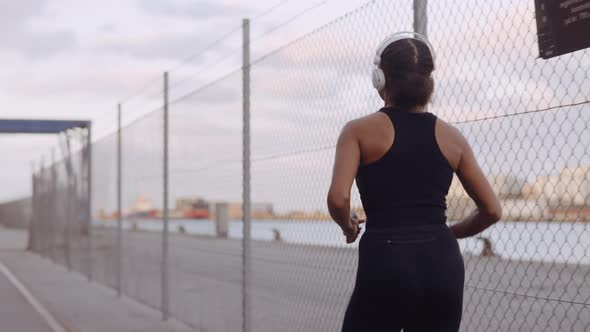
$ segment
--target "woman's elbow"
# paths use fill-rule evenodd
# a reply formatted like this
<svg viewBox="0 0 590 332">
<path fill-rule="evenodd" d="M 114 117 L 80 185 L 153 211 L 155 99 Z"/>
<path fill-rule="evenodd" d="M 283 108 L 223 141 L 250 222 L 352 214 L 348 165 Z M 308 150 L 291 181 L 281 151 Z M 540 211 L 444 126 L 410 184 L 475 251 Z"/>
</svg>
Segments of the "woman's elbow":
<svg viewBox="0 0 590 332">
<path fill-rule="evenodd" d="M 350 201 L 350 195 L 342 194 L 344 193 L 339 193 L 334 191 L 330 191 L 327 196 L 327 203 L 329 208 L 337 209 L 341 209 L 346 207 L 347 203 L 348 205 Z"/>
<path fill-rule="evenodd" d="M 502 218 L 502 208 L 500 204 L 499 203 L 495 205 L 495 206 L 487 208 L 484 213 L 488 216 L 490 223 L 491 224 L 495 223 L 498 221 Z"/>
</svg>

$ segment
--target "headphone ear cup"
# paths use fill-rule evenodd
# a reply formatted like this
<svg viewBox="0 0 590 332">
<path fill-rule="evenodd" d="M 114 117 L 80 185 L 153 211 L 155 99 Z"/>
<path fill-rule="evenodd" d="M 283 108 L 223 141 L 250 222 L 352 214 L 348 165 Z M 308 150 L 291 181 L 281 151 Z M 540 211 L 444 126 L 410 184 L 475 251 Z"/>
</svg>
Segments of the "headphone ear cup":
<svg viewBox="0 0 590 332">
<path fill-rule="evenodd" d="M 373 87 L 379 91 L 383 89 L 385 86 L 385 76 L 383 71 L 377 66 L 375 66 L 372 73 L 372 81 Z"/>
</svg>

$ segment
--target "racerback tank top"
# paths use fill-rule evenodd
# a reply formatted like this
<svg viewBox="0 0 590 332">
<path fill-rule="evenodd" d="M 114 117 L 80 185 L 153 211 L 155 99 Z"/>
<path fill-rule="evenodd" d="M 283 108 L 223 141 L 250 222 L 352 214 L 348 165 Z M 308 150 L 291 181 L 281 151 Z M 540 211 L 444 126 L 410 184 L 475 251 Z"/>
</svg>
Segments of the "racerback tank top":
<svg viewBox="0 0 590 332">
<path fill-rule="evenodd" d="M 430 112 L 411 113 L 397 107 L 384 107 L 379 110 L 387 115 L 393 124 L 395 133 L 394 142 L 385 154 L 378 160 L 359 167 L 355 178 L 367 219 L 366 224 L 366 229 L 385 228 L 399 225 L 434 224 L 444 224 L 446 220 L 446 199 L 454 171 L 442 153 L 436 140 L 435 133 L 436 116 Z"/>
</svg>

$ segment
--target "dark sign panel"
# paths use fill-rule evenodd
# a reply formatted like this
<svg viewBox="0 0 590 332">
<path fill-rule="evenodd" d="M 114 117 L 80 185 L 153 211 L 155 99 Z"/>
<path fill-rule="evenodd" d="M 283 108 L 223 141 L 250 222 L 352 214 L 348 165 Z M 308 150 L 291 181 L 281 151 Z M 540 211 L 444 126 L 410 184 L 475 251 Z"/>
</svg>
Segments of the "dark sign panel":
<svg viewBox="0 0 590 332">
<path fill-rule="evenodd" d="M 546 59 L 585 48 L 590 47 L 590 0 L 535 0 L 537 29 L 538 29 L 538 40 L 540 55 L 542 58 Z"/>
<path fill-rule="evenodd" d="M 4 120 L 0 118 L 0 133 L 35 133 L 54 134 L 62 132 L 69 129 L 79 127 L 83 128 L 91 126 L 89 121 L 82 121 L 74 120 L 76 121 L 54 120 L 31 120 L 9 119 Z"/>
</svg>

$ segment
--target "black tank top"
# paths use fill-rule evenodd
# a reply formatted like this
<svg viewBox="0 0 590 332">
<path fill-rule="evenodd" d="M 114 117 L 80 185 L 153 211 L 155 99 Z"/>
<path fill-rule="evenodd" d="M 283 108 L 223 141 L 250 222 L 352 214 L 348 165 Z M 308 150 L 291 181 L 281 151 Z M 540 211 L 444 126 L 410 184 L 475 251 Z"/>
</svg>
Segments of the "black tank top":
<svg viewBox="0 0 590 332">
<path fill-rule="evenodd" d="M 395 134 L 394 142 L 387 152 L 378 160 L 369 164 L 360 166 L 357 172 L 356 181 L 365 213 L 367 217 L 366 228 L 385 228 L 398 225 L 419 224 L 444 224 L 446 220 L 446 197 L 452 180 L 453 170 L 442 153 L 435 138 L 435 126 L 437 117 L 433 114 L 428 112 L 418 113 L 410 113 L 401 108 L 391 107 L 384 107 L 378 111 L 385 113 L 393 123 Z"/>
</svg>

